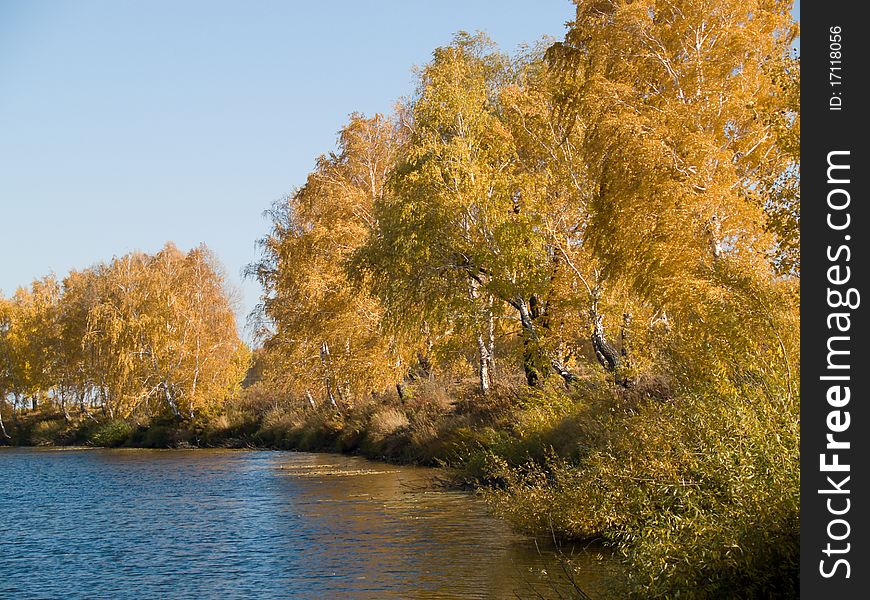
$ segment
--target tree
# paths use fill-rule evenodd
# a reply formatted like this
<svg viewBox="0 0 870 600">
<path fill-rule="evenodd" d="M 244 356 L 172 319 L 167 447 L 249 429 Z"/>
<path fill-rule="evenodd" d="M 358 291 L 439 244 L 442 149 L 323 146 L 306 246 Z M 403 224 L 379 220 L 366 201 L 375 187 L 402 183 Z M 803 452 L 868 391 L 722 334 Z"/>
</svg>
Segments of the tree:
<svg viewBox="0 0 870 600">
<path fill-rule="evenodd" d="M 382 195 L 386 178 L 392 166 L 401 135 L 396 123 L 380 115 L 370 118 L 352 114 L 350 121 L 340 133 L 337 152 L 319 158 L 305 185 L 272 209 L 273 230 L 263 241 L 263 259 L 249 269 L 265 288 L 263 311 L 274 326 L 265 346 L 278 357 L 274 364 L 284 372 L 283 378 L 297 394 L 310 396 L 311 389 L 319 388 L 324 399 L 334 407 L 351 402 L 353 397 L 384 387 L 386 383 L 401 380 L 405 362 L 400 339 L 386 334 L 381 327 L 383 308 L 347 270 L 349 260 L 355 250 L 365 242 L 374 225 L 372 206 Z M 319 374 L 312 382 L 311 373 Z"/>
<path fill-rule="evenodd" d="M 770 68 L 786 54 L 795 33 L 789 16 L 789 2 L 726 0 L 714 4 L 693 0 L 666 3 L 651 1 L 577 1 L 577 15 L 564 41 L 549 51 L 551 61 L 572 77 L 582 76 L 585 85 L 569 102 L 585 126 L 583 149 L 596 188 L 591 200 L 595 215 L 587 236 L 606 267 L 628 279 L 637 291 L 660 302 L 679 293 L 685 294 L 700 266 L 709 266 L 721 256 L 763 256 L 772 248 L 773 240 L 764 234 L 764 203 L 761 197 L 761 178 L 783 162 L 771 116 L 783 109 Z"/>
<path fill-rule="evenodd" d="M 45 398 L 59 376 L 56 350 L 59 340 L 59 333 L 57 325 L 57 310 L 60 294 L 60 287 L 54 275 L 33 281 L 29 289 L 19 288 L 7 303 L 3 318 L 3 354 L 7 363 L 6 374 L 7 386 L 13 397 L 13 409 L 29 400 L 31 408 L 37 408 L 41 398 Z"/>
<path fill-rule="evenodd" d="M 585 126 L 574 109 L 572 100 L 582 89 L 583 77 L 554 68 L 534 53 L 519 63 L 516 82 L 503 88 L 500 99 L 503 121 L 510 131 L 516 148 L 516 178 L 519 184 L 514 211 L 536 212 L 540 224 L 533 233 L 540 237 L 551 259 L 550 279 L 543 305 L 548 329 L 558 330 L 557 344 L 565 352 L 577 354 L 583 351 L 582 338 L 573 337 L 585 329 L 595 358 L 623 384 L 630 384 L 627 343 L 618 350 L 606 337 L 605 319 L 615 313 L 622 320 L 611 325 L 621 325 L 623 341 L 628 339 L 628 327 L 633 313 L 642 309 L 634 298 L 610 276 L 589 242 L 588 233 L 594 210 L 595 181 L 590 177 L 583 149 Z"/>
<path fill-rule="evenodd" d="M 525 200 L 516 170 L 516 150 L 511 134 L 502 121 L 499 92 L 511 75 L 506 57 L 489 51 L 490 43 L 483 37 L 460 34 L 451 46 L 436 50 L 433 61 L 421 73 L 419 89 L 410 111 L 408 142 L 403 148 L 387 194 L 375 206 L 378 229 L 358 255 L 360 267 L 370 273 L 375 293 L 387 305 L 391 316 L 408 321 L 418 318 L 445 328 L 471 332 L 478 350 L 478 371 L 481 391 L 487 391 L 492 362 L 494 323 L 510 312 L 519 323 L 530 355 L 526 362 L 529 370 L 532 362 L 556 371 L 570 382 L 574 377 L 557 351 L 549 347 L 537 314 L 538 301 L 550 280 L 553 260 L 539 231 L 541 214 L 535 209 L 517 210 Z"/>
<path fill-rule="evenodd" d="M 8 396 L 15 388 L 15 370 L 16 364 L 13 359 L 14 354 L 10 332 L 13 320 L 14 304 L 0 294 L 0 432 L 6 440 L 12 438 L 7 432 L 3 418 L 3 412 L 6 406 Z"/>
<path fill-rule="evenodd" d="M 149 418 L 167 410 L 178 418 L 190 419 L 217 409 L 243 379 L 249 352 L 236 333 L 234 315 L 219 263 L 204 245 L 185 254 L 170 244 L 154 256 L 136 252 L 86 270 L 70 272 L 61 285 L 53 276 L 34 281 L 29 289 L 21 289 L 0 304 L 0 356 L 3 360 L 0 382 L 3 403 L 11 394 L 14 408 L 29 399 L 34 409 L 42 399 L 56 403 L 69 420 L 69 400 L 74 398 L 83 414 L 88 404 L 98 403 L 111 418 Z"/>
<path fill-rule="evenodd" d="M 156 392 L 176 418 L 193 418 L 198 413 L 212 412 L 230 394 L 244 376 L 248 362 L 248 353 L 236 334 L 235 319 L 220 267 L 212 253 L 203 245 L 184 254 L 173 245 L 168 244 L 148 261 L 144 279 L 138 287 L 141 303 L 140 314 L 147 317 L 138 333 L 137 351 L 142 360 L 141 366 L 149 395 Z"/>
<path fill-rule="evenodd" d="M 208 412 L 221 403 L 241 380 L 247 367 L 247 351 L 237 336 L 231 304 L 218 263 L 205 245 L 184 254 L 172 244 L 168 244 L 154 256 L 134 253 L 114 260 L 101 277 L 100 302 L 88 313 L 88 329 L 85 339 L 98 377 L 97 388 L 105 407 L 112 416 L 128 417 L 141 408 L 149 415 L 166 408 L 175 418 L 193 418 L 197 413 Z"/>
<path fill-rule="evenodd" d="M 87 338 L 90 316 L 100 300 L 100 281 L 106 269 L 105 265 L 100 264 L 84 270 L 71 272 L 63 279 L 63 293 L 59 311 L 64 369 L 64 380 L 81 412 L 87 413 L 87 405 L 93 401 L 92 394 L 96 382 L 99 378 L 93 359 L 94 355 L 87 343 Z"/>
</svg>

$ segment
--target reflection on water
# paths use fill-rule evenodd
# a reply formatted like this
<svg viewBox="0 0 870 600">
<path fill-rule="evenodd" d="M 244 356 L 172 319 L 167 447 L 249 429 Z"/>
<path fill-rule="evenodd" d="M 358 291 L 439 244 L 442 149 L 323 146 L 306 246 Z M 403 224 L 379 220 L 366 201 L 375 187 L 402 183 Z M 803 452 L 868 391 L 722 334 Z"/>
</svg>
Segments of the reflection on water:
<svg viewBox="0 0 870 600">
<path fill-rule="evenodd" d="M 569 598 L 572 591 L 550 554 L 537 552 L 533 541 L 511 533 L 505 524 L 488 516 L 481 503 L 465 493 L 433 490 L 430 470 L 380 464 L 357 458 L 318 454 L 208 450 L 60 450 L 0 449 L 0 597 L 7 598 L 468 598 Z M 589 555 L 581 586 L 595 598 L 600 590 L 606 566 Z"/>
</svg>

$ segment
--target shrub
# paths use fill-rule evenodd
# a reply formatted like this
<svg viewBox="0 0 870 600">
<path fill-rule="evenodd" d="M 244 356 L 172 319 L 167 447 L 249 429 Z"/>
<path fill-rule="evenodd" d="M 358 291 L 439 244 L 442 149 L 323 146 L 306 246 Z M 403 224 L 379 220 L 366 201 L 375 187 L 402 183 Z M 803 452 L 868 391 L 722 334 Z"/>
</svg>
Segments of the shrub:
<svg viewBox="0 0 870 600">
<path fill-rule="evenodd" d="M 134 432 L 134 426 L 123 420 L 116 419 L 107 421 L 99 426 L 97 430 L 93 433 L 90 440 L 93 445 L 104 447 L 117 447 L 125 444 Z"/>
<path fill-rule="evenodd" d="M 504 488 L 484 493 L 494 509 L 520 529 L 532 533 L 552 532 L 562 538 L 606 537 L 626 559 L 635 596 L 646 598 L 788 597 L 797 594 L 799 545 L 799 421 L 796 401 L 792 405 L 751 389 L 741 389 L 739 394 L 723 397 L 707 394 L 684 396 L 669 404 L 650 403 L 609 420 L 610 434 L 589 440 L 595 443 L 575 462 L 550 451 L 544 460 L 533 460 L 517 467 L 493 452 L 486 467 L 497 471 Z"/>
<path fill-rule="evenodd" d="M 369 422 L 368 435 L 374 440 L 381 440 L 395 433 L 397 430 L 408 427 L 410 422 L 404 412 L 396 408 L 387 408 L 374 413 Z"/>
<path fill-rule="evenodd" d="M 176 442 L 175 428 L 159 423 L 151 425 L 145 432 L 144 437 L 139 445 L 146 448 L 168 448 L 174 446 Z"/>
</svg>

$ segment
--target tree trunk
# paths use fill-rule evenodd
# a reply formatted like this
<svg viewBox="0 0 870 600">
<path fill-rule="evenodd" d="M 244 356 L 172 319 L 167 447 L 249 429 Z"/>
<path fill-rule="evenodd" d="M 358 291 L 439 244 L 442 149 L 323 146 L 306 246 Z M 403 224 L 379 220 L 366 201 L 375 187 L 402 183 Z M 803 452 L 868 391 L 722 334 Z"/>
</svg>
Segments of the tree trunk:
<svg viewBox="0 0 870 600">
<path fill-rule="evenodd" d="M 527 383 L 531 387 L 537 387 L 540 382 L 540 373 L 535 360 L 536 356 L 535 352 L 533 350 L 533 344 L 529 338 L 524 335 L 523 346 L 523 368 Z"/>
<path fill-rule="evenodd" d="M 489 302 L 487 338 L 487 345 L 488 365 L 489 377 L 491 384 L 494 379 L 496 374 L 495 371 L 495 322 L 492 309 L 493 305 L 493 297 L 489 295 Z"/>
<path fill-rule="evenodd" d="M 599 362 L 607 371 L 614 372 L 621 364 L 621 358 L 615 347 L 607 341 L 604 330 L 601 316 L 596 314 L 591 338 L 592 344 Z"/>
<path fill-rule="evenodd" d="M 105 386 L 101 385 L 99 388 L 99 396 L 101 404 L 101 408 L 103 415 L 107 414 L 112 418 L 114 418 L 114 411 L 112 405 L 107 400 L 107 396 Z"/>
<path fill-rule="evenodd" d="M 8 434 L 4 424 L 2 412 L 5 405 L 5 400 L 0 397 L 0 433 L 7 439 L 11 439 L 11 436 Z"/>
<path fill-rule="evenodd" d="M 87 392 L 79 389 L 78 396 L 78 401 L 81 413 L 93 421 L 97 419 L 93 416 L 88 408 L 88 404 L 93 405 L 93 401 L 89 402 L 87 400 Z"/>
<path fill-rule="evenodd" d="M 400 382 L 396 382 L 395 386 L 400 403 L 404 406 L 405 400 L 405 388 L 403 382 L 399 381 Z"/>
<path fill-rule="evenodd" d="M 17 392 L 13 392 L 13 401 L 11 407 L 11 416 L 13 425 L 16 427 L 18 426 L 18 420 L 16 408 L 20 401 L 19 395 Z"/>
<path fill-rule="evenodd" d="M 723 252 L 723 244 L 721 238 L 721 226 L 717 217 L 714 214 L 707 223 L 707 228 L 711 250 L 714 261 L 718 261 L 721 257 Z"/>
<path fill-rule="evenodd" d="M 529 385 L 537 385 L 539 381 L 539 365 L 551 368 L 562 377 L 566 384 L 570 384 L 576 381 L 577 377 L 565 365 L 563 359 L 551 353 L 541 356 L 541 360 L 536 360 L 541 353 L 537 347 L 540 340 L 532 314 L 529 309 L 529 304 L 520 296 L 511 301 L 512 306 L 517 309 L 524 332 L 524 367 Z"/>
<path fill-rule="evenodd" d="M 490 364 L 490 357 L 487 345 L 484 340 L 483 336 L 479 334 L 477 337 L 477 342 L 479 354 L 479 385 L 481 393 L 485 395 L 489 393 L 491 383 L 490 378 L 489 366 Z"/>
<path fill-rule="evenodd" d="M 66 397 L 67 399 L 68 388 L 62 385 L 60 388 L 60 399 L 61 407 L 65 422 L 69 422 L 71 418 L 68 409 L 67 402 Z"/>
<path fill-rule="evenodd" d="M 620 383 L 623 387 L 628 387 L 632 385 L 634 381 L 631 372 L 631 363 L 630 359 L 631 351 L 631 331 L 632 315 L 627 312 L 623 314 L 623 322 L 621 332 L 621 343 L 622 373 Z"/>
<path fill-rule="evenodd" d="M 164 394 L 164 398 L 172 412 L 176 420 L 181 421 L 181 414 L 177 406 L 177 404 L 170 390 L 170 388 L 164 380 L 161 384 Z"/>
<path fill-rule="evenodd" d="M 331 357 L 328 343 L 324 340 L 321 344 L 320 353 L 320 357 L 324 375 L 324 383 L 327 401 L 333 409 L 338 410 L 338 404 L 335 397 L 334 385 L 331 361 Z"/>
<path fill-rule="evenodd" d="M 491 386 L 491 376 L 492 358 L 491 345 L 484 341 L 483 333 L 478 328 L 477 332 L 479 388 L 482 394 L 487 395 Z M 491 294 L 488 297 L 488 307 L 485 312 L 487 327 L 487 338 L 491 339 L 493 332 L 493 319 L 492 306 L 493 300 Z M 474 304 L 480 297 L 480 288 L 481 284 L 479 280 L 472 278 L 469 281 L 469 296 Z"/>
<path fill-rule="evenodd" d="M 562 359 L 555 355 L 551 356 L 550 363 L 552 367 L 558 375 L 560 375 L 566 384 L 570 384 L 577 381 L 577 376 L 569 370 Z"/>
<path fill-rule="evenodd" d="M 593 325 L 591 340 L 596 357 L 599 362 L 608 372 L 613 374 L 615 382 L 625 386 L 626 382 L 620 378 L 623 368 L 623 357 L 620 353 L 606 338 L 603 322 L 603 315 L 599 313 L 598 302 L 601 293 L 597 288 L 593 291 L 590 309 L 590 315 Z M 624 314 L 623 327 L 623 334 L 627 326 Z M 630 324 L 630 315 L 627 320 Z"/>
</svg>

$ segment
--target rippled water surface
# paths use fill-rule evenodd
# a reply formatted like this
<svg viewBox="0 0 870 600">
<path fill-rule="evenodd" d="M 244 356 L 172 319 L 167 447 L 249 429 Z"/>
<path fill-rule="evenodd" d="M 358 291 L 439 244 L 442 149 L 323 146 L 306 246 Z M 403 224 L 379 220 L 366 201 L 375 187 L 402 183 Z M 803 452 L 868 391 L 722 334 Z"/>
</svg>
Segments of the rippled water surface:
<svg viewBox="0 0 870 600">
<path fill-rule="evenodd" d="M 482 503 L 465 493 L 433 490 L 430 470 L 378 464 L 357 458 L 318 454 L 208 450 L 53 450 L 0 448 L 0 598 L 535 598 L 570 597 L 571 586 L 560 578 L 558 563 L 546 552 L 539 553 L 531 540 L 511 533 L 505 524 L 488 516 Z M 603 569 L 591 556 L 582 587 L 594 593 Z"/>
</svg>

